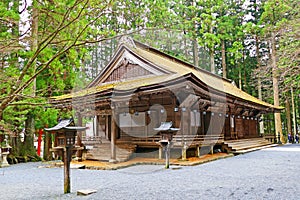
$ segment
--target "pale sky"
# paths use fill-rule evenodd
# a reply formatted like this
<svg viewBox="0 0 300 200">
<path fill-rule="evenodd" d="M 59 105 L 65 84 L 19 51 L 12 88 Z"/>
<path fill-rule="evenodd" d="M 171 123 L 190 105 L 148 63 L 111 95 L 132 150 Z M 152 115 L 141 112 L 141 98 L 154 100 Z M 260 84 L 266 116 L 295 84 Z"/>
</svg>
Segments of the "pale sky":
<svg viewBox="0 0 300 200">
<path fill-rule="evenodd" d="M 20 16 L 19 28 L 20 34 L 22 34 L 27 31 L 30 27 L 30 16 L 28 11 L 28 7 L 31 6 L 32 2 L 32 0 L 21 0 L 20 3 L 19 8 L 19 12 L 23 11 Z"/>
</svg>

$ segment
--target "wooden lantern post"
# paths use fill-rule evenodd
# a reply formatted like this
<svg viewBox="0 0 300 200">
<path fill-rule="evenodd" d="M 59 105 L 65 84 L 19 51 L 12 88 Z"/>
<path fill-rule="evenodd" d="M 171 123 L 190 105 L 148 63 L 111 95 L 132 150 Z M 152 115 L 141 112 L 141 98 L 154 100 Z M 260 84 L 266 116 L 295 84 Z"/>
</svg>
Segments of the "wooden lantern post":
<svg viewBox="0 0 300 200">
<path fill-rule="evenodd" d="M 170 164 L 169 165 L 170 161 L 170 152 L 172 137 L 173 136 L 172 132 L 166 132 L 161 134 L 162 138 L 159 142 L 162 147 L 164 148 L 165 154 L 165 169 L 168 169 Z"/>
<path fill-rule="evenodd" d="M 172 126 L 172 122 L 162 122 L 159 128 L 154 128 L 154 130 L 159 131 L 161 135 L 161 140 L 157 143 L 164 149 L 165 153 L 165 169 L 169 169 L 170 151 L 172 145 L 172 141 L 174 133 L 180 129 L 176 128 L 171 128 Z"/>
<path fill-rule="evenodd" d="M 77 131 L 72 130 L 70 131 L 64 131 L 65 143 L 64 161 L 64 193 L 70 193 L 70 163 L 72 154 L 71 151 L 75 143 L 75 138 L 77 134 Z"/>
<path fill-rule="evenodd" d="M 70 163 L 72 155 L 72 149 L 74 148 L 75 140 L 75 139 L 77 135 L 77 131 L 82 131 L 86 129 L 86 127 L 82 127 L 68 126 L 73 123 L 73 119 L 68 119 L 70 120 L 62 120 L 55 126 L 51 128 L 45 128 L 46 131 L 56 131 L 57 147 L 58 148 L 63 150 L 64 174 L 64 193 L 70 193 L 71 189 L 70 184 Z"/>
</svg>

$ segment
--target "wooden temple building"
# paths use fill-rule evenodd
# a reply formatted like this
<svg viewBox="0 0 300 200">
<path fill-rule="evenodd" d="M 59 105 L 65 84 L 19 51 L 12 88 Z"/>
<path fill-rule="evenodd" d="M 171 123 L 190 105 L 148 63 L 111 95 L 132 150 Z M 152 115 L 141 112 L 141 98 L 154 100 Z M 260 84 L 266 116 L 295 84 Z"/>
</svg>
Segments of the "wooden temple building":
<svg viewBox="0 0 300 200">
<path fill-rule="evenodd" d="M 137 149 L 160 149 L 158 143 L 160 136 L 158 129 L 164 122 L 171 122 L 173 128 L 180 129 L 174 133 L 172 149 L 178 149 L 185 153 L 188 149 L 199 156 L 201 148 L 208 147 L 211 151 L 217 147 L 230 151 L 234 151 L 235 146 L 254 142 L 256 146 L 269 144 L 260 137 L 258 127 L 260 115 L 268 113 L 280 112 L 281 108 L 262 101 L 240 90 L 228 80 L 220 77 L 205 70 L 200 69 L 151 47 L 127 38 L 127 40 L 121 43 L 109 63 L 105 66 L 97 77 L 84 89 L 80 91 L 52 98 L 51 102 L 54 107 L 74 109 L 80 126 L 83 117 L 95 118 L 95 130 L 92 136 L 86 136 L 84 132 L 77 137 L 78 144 L 88 147 L 89 159 L 104 160 L 100 155 L 109 154 L 109 159 L 121 161 L 122 149 L 126 149 L 129 153 L 125 159 Z M 229 142 L 240 142 L 234 144 Z"/>
</svg>

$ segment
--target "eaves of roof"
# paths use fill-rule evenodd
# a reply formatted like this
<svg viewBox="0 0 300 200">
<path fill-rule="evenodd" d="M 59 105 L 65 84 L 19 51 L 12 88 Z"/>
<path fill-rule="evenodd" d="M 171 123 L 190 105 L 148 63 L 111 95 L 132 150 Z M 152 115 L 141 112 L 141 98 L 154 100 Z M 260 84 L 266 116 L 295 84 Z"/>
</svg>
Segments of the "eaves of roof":
<svg viewBox="0 0 300 200">
<path fill-rule="evenodd" d="M 182 61 L 172 57 L 150 47 L 143 45 L 138 45 L 135 47 L 130 47 L 123 44 L 119 49 L 124 47 L 137 56 L 143 59 L 152 64 L 171 72 L 170 74 L 161 75 L 157 76 L 151 76 L 139 78 L 123 80 L 117 82 L 105 83 L 73 93 L 54 97 L 52 97 L 52 101 L 58 101 L 80 97 L 94 94 L 109 90 L 115 90 L 124 91 L 128 90 L 137 89 L 144 86 L 149 86 L 157 84 L 162 84 L 167 82 L 173 80 L 184 77 L 188 74 L 192 74 L 200 81 L 206 85 L 210 88 L 216 90 L 245 101 L 250 102 L 274 109 L 279 110 L 283 109 L 283 107 L 275 106 L 259 99 L 243 91 L 235 86 L 228 80 L 220 77 L 205 70 L 195 68 L 191 65 Z"/>
</svg>

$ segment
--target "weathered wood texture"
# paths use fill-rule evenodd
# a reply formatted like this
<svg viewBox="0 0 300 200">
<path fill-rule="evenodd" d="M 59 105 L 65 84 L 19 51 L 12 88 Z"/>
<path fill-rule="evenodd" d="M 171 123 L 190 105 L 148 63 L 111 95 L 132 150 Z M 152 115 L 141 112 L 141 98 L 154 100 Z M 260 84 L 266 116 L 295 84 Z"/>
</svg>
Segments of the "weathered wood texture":
<svg viewBox="0 0 300 200">
<path fill-rule="evenodd" d="M 112 71 L 111 73 L 104 82 L 110 82 L 122 80 L 139 77 L 144 76 L 152 74 L 151 73 L 143 68 L 136 64 L 131 64 L 125 61 L 124 62 L 124 63 Z"/>
</svg>

